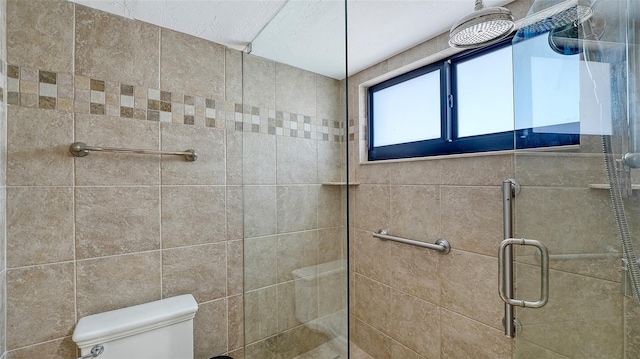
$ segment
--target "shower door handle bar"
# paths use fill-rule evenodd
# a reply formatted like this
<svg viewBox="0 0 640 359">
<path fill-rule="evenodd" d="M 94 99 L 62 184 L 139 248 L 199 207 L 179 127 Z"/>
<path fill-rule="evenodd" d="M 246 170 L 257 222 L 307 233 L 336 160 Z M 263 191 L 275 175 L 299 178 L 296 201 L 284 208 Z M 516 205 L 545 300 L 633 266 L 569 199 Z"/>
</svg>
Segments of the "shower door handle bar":
<svg viewBox="0 0 640 359">
<path fill-rule="evenodd" d="M 514 179 L 505 179 L 502 184 L 503 206 L 503 230 L 504 234 L 503 239 L 505 239 L 513 237 L 513 200 L 519 191 L 519 183 Z M 509 297 L 513 296 L 513 277 L 514 273 L 513 266 L 513 247 L 506 248 L 504 262 L 504 266 L 500 266 L 499 271 L 504 271 L 503 275 L 505 280 L 504 287 L 504 291 Z M 506 302 L 504 305 L 504 318 L 503 323 L 505 336 L 508 338 L 514 338 L 516 334 L 516 328 L 514 307 Z M 500 285 L 501 289 L 504 286 Z"/>
<path fill-rule="evenodd" d="M 76 142 L 70 145 L 69 150 L 74 157 L 86 157 L 91 151 L 102 152 L 109 152 L 132 153 L 140 154 L 161 155 L 180 155 L 184 156 L 186 160 L 192 162 L 197 160 L 198 156 L 195 150 L 190 149 L 185 151 L 168 151 L 150 150 L 142 149 L 120 148 L 93 146 L 89 146 L 82 142 Z"/>
<path fill-rule="evenodd" d="M 548 249 L 540 241 L 536 240 L 520 238 L 509 238 L 502 241 L 499 253 L 499 293 L 502 300 L 506 303 L 513 306 L 519 306 L 525 308 L 541 308 L 547 304 L 549 297 L 549 258 Z M 541 263 L 541 295 L 538 301 L 528 301 L 512 298 L 511 295 L 506 292 L 505 287 L 506 283 L 505 278 L 505 255 L 507 251 L 513 244 L 535 246 L 540 251 Z"/>
<path fill-rule="evenodd" d="M 436 250 L 444 254 L 450 253 L 451 248 L 450 243 L 445 239 L 438 239 L 435 244 L 427 243 L 409 239 L 388 235 L 388 231 L 386 229 L 382 229 L 377 232 L 372 233 L 374 237 L 385 240 L 389 240 L 412 245 L 425 248 Z"/>
</svg>

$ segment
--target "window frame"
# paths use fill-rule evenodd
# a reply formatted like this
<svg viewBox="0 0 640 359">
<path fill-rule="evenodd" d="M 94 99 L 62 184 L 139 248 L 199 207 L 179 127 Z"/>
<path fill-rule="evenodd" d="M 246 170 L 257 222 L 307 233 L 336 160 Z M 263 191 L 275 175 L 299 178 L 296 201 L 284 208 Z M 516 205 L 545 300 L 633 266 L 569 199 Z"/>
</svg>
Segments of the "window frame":
<svg viewBox="0 0 640 359">
<path fill-rule="evenodd" d="M 469 50 L 431 64 L 427 65 L 379 83 L 368 88 L 368 160 L 373 161 L 470 153 L 476 153 L 579 144 L 580 134 L 544 133 L 535 132 L 530 128 L 463 137 L 458 137 L 458 99 L 456 85 L 457 76 L 455 65 L 484 55 L 503 48 L 512 46 L 511 37 L 501 42 L 485 48 Z M 374 147 L 373 138 L 374 133 L 373 96 L 375 92 L 433 71 L 440 69 L 441 138 Z M 548 128 L 551 132 L 554 126 Z M 514 105 L 514 119 L 516 109 Z"/>
</svg>

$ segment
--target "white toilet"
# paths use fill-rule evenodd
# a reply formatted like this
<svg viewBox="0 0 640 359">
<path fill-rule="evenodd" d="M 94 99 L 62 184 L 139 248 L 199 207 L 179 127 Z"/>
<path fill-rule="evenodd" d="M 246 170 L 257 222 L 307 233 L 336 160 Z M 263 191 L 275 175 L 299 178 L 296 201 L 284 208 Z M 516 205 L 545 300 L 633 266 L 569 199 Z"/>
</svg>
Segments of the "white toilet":
<svg viewBox="0 0 640 359">
<path fill-rule="evenodd" d="M 310 329 L 324 333 L 331 339 L 346 340 L 346 322 L 347 318 L 346 305 L 346 262 L 341 259 L 316 265 L 292 270 L 295 281 L 295 312 L 296 318 Z"/>
<path fill-rule="evenodd" d="M 193 319 L 198 308 L 196 301 L 191 294 L 187 294 L 139 305 L 93 315 L 85 317 L 79 320 L 73 334 L 73 340 L 81 350 L 83 356 L 91 353 L 92 348 L 98 345 L 103 346 L 103 352 L 95 358 L 102 359 L 193 359 L 194 355 L 193 344 Z"/>
</svg>

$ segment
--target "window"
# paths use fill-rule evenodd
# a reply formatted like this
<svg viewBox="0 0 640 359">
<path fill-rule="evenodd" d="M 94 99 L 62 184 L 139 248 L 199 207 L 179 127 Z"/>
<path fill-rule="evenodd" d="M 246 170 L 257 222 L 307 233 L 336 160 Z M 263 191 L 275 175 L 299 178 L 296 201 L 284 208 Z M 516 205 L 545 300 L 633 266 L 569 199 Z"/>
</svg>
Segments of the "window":
<svg viewBox="0 0 640 359">
<path fill-rule="evenodd" d="M 567 117 L 569 113 L 576 115 L 580 112 L 564 105 L 565 114 L 552 116 L 545 112 L 546 105 L 536 107 L 532 105 L 554 101 L 568 102 L 566 97 L 559 95 L 570 90 L 565 86 L 560 86 L 554 91 L 550 91 L 543 81 L 550 76 L 535 77 L 536 70 L 567 72 L 567 61 L 575 62 L 577 57 L 556 54 L 559 58 L 546 54 L 538 59 L 530 57 L 526 68 L 530 70 L 525 77 L 514 78 L 514 52 L 510 40 L 489 48 L 463 53 L 446 60 L 413 71 L 369 87 L 369 160 L 378 160 L 490 151 L 572 144 L 579 143 L 579 130 L 574 127 L 575 119 Z M 514 101 L 514 86 L 529 87 L 527 99 Z M 523 117 L 529 119 L 514 125 L 514 117 Z M 519 51 L 516 56 L 522 59 L 530 55 Z M 545 42 L 543 51 L 551 51 Z M 546 119 L 540 122 L 535 118 Z"/>
</svg>

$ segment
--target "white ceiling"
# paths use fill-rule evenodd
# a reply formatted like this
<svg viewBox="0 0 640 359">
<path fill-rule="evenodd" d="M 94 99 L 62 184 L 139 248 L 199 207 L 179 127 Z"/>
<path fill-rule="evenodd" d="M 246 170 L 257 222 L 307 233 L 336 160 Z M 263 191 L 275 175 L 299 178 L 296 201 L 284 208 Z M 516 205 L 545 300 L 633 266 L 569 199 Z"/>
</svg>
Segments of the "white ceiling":
<svg viewBox="0 0 640 359">
<path fill-rule="evenodd" d="M 196 36 L 243 51 L 252 42 L 252 54 L 264 57 L 341 80 L 345 76 L 344 53 L 344 2 L 338 0 L 77 0 L 71 1 L 132 19 L 136 19 Z M 353 74 L 448 30 L 455 21 L 473 11 L 474 0 L 348 0 L 348 22 L 349 74 Z M 485 0 L 485 6 L 498 6 L 514 0 Z"/>
</svg>

